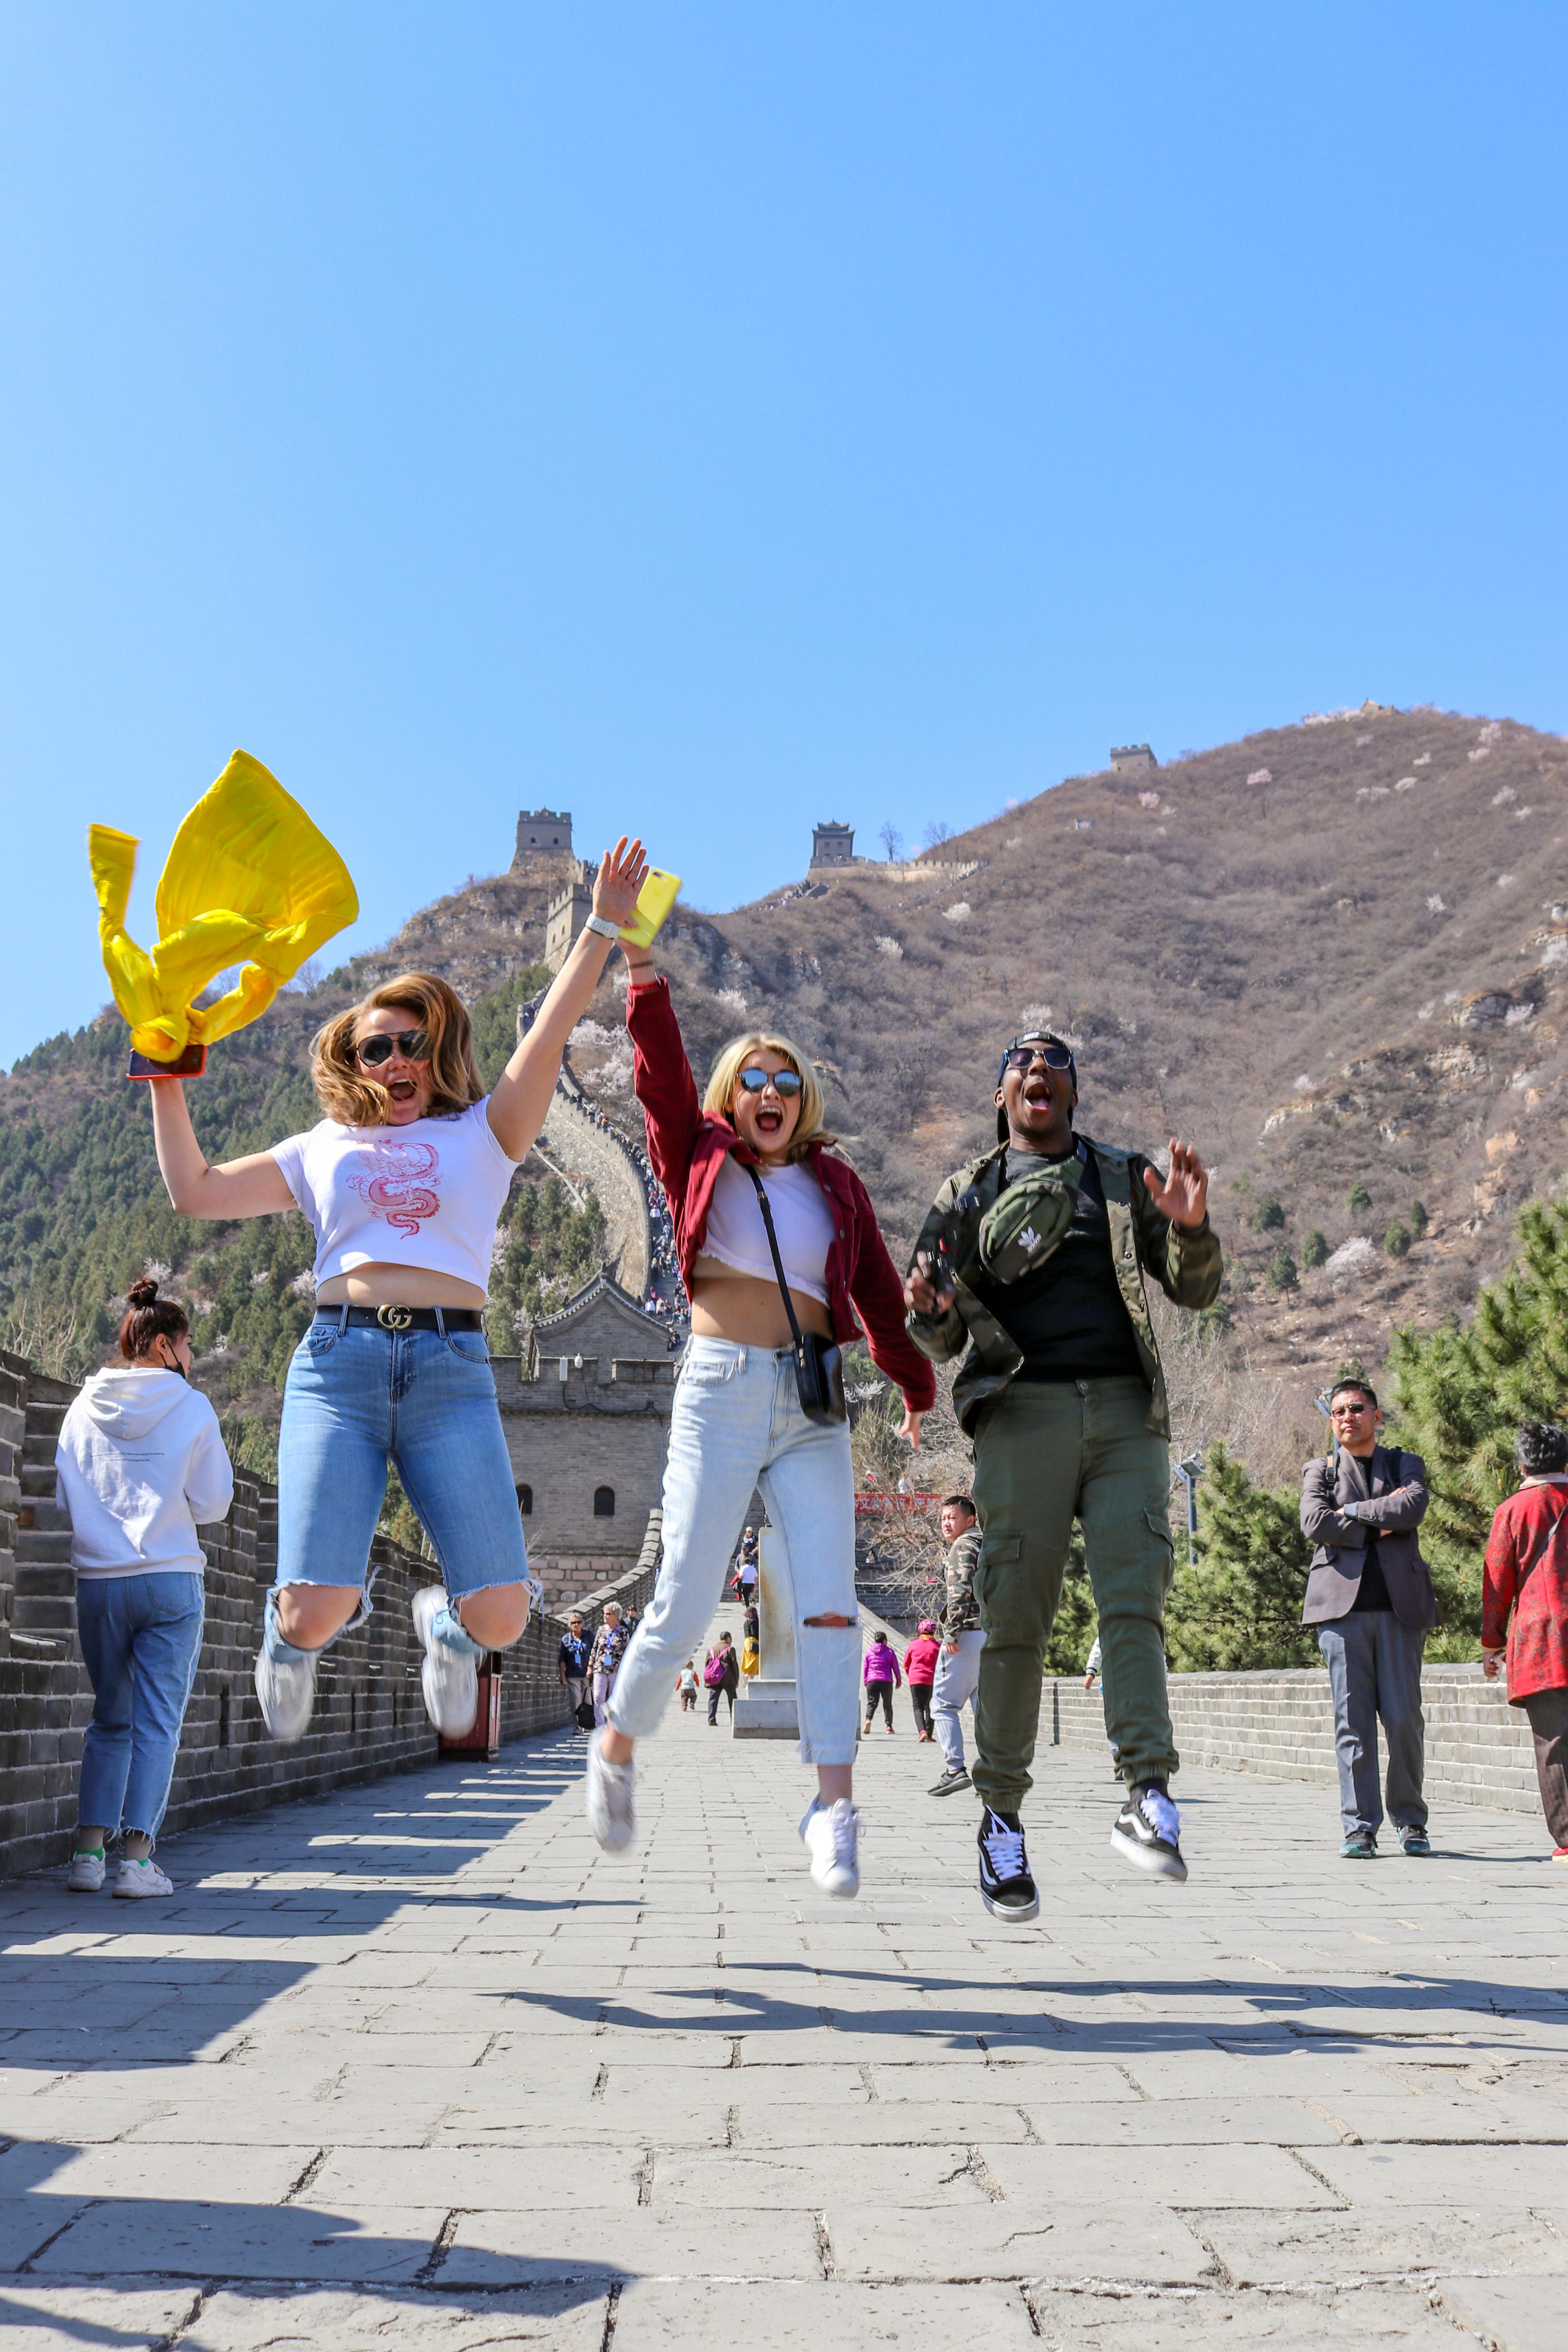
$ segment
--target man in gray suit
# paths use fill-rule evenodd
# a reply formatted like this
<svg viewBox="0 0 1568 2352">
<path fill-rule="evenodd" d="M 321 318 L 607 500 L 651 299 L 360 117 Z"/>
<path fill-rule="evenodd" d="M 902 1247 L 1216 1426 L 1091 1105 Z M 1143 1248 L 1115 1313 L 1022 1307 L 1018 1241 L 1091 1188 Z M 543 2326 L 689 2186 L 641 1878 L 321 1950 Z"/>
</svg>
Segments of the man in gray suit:
<svg viewBox="0 0 1568 2352">
<path fill-rule="evenodd" d="M 1303 1475 L 1300 1525 L 1315 1547 L 1301 1622 L 1314 1628 L 1331 1679 L 1345 1859 L 1373 1859 L 1384 1811 L 1379 1791 L 1377 1723 L 1381 1717 L 1387 1748 L 1387 1805 L 1406 1855 L 1428 1855 L 1427 1811 L 1423 1796 L 1424 1732 L 1420 1677 L 1426 1635 L 1437 1620 L 1436 1597 L 1416 1535 L 1428 1502 L 1422 1458 L 1377 1443 L 1384 1414 L 1366 1383 L 1349 1379 L 1337 1384 L 1329 1401 L 1335 1451 L 1308 1463 Z"/>
</svg>

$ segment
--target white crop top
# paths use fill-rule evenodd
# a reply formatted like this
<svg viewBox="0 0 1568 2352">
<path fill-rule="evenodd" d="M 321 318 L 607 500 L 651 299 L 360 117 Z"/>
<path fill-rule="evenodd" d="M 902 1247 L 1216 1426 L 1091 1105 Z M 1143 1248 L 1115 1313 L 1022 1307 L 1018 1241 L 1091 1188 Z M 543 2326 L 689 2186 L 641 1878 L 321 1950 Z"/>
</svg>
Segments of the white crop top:
<svg viewBox="0 0 1568 2352">
<path fill-rule="evenodd" d="M 835 1234 L 834 1215 L 811 1168 L 804 1163 L 791 1163 L 776 1170 L 759 1171 L 764 1184 L 789 1287 L 829 1305 L 826 1278 L 826 1255 Z M 715 1182 L 700 1256 L 710 1257 L 739 1273 L 776 1284 L 776 1275 L 756 1193 L 750 1174 L 727 1156 Z"/>
<path fill-rule="evenodd" d="M 488 1097 L 453 1117 L 426 1117 L 400 1127 L 352 1127 L 329 1119 L 271 1148 L 295 1202 L 314 1229 L 317 1245 L 314 1273 L 318 1286 L 370 1262 L 388 1263 L 450 1276 L 484 1292 L 488 1286 L 497 1223 L 517 1164 L 505 1154 L 488 1122 Z"/>
</svg>

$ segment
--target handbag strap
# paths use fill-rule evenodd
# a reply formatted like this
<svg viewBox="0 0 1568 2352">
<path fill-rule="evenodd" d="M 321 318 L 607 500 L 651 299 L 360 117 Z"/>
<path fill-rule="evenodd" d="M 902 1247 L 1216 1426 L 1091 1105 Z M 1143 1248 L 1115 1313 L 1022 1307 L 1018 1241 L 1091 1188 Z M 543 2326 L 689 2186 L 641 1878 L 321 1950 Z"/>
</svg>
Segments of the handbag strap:
<svg viewBox="0 0 1568 2352">
<path fill-rule="evenodd" d="M 747 1169 L 756 1192 L 780 1289 L 792 1333 L 794 1346 L 797 1353 L 804 1348 L 804 1340 L 793 1305 L 765 1188 L 757 1169 L 753 1166 Z"/>
</svg>

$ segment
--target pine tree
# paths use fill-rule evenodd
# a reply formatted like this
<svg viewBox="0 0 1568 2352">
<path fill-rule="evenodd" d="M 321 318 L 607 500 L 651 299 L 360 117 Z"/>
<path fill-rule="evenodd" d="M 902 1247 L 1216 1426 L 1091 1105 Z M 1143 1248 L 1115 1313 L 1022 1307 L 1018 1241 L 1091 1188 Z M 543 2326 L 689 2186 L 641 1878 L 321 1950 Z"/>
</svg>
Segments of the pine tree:
<svg viewBox="0 0 1568 2352">
<path fill-rule="evenodd" d="M 1494 1509 L 1518 1485 L 1513 1446 L 1518 1425 L 1528 1417 L 1561 1421 L 1568 1408 L 1568 1204 L 1530 1204 L 1521 1215 L 1519 1254 L 1500 1279 L 1479 1293 L 1474 1319 L 1462 1328 L 1455 1319 L 1425 1336 L 1405 1328 L 1395 1334 L 1387 1362 L 1401 1412 L 1389 1439 L 1424 1455 L 1431 1500 L 1422 1532 L 1422 1550 L 1431 1565 L 1447 1625 L 1476 1633 L 1479 1624 L 1481 1559 Z"/>
<path fill-rule="evenodd" d="M 1178 1569 L 1166 1608 L 1166 1639 L 1172 1664 L 1182 1671 L 1246 1670 L 1318 1664 L 1316 1638 L 1299 1624 L 1312 1549 L 1300 1530 L 1299 1498 L 1293 1491 L 1256 1487 L 1242 1465 L 1217 1445 L 1210 1454 L 1199 1489 L 1198 1565 Z"/>
</svg>

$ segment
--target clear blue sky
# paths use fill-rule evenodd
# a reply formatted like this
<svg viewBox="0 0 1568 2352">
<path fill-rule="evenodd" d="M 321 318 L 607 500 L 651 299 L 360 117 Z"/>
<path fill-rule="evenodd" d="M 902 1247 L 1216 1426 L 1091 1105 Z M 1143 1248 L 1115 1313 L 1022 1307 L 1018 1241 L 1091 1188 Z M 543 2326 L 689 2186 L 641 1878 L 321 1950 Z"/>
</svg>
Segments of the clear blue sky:
<svg viewBox="0 0 1568 2352">
<path fill-rule="evenodd" d="M 439 890 L 507 864 L 520 805 L 569 806 L 582 847 L 637 827 L 700 904 L 728 907 L 803 870 L 814 818 L 963 826 L 1147 736 L 1166 755 L 1372 694 L 1564 727 L 1568 13 L 1560 6 L 1167 7 L 314 5 L 8 5 L 0 16 L 0 766 L 8 879 L 1 1060 L 104 1002 L 83 835 L 95 817 L 143 836 L 133 931 L 151 936 L 151 884 L 177 819 L 240 744 L 268 762 L 345 852 L 364 910 L 346 945 L 370 945 Z"/>
</svg>

